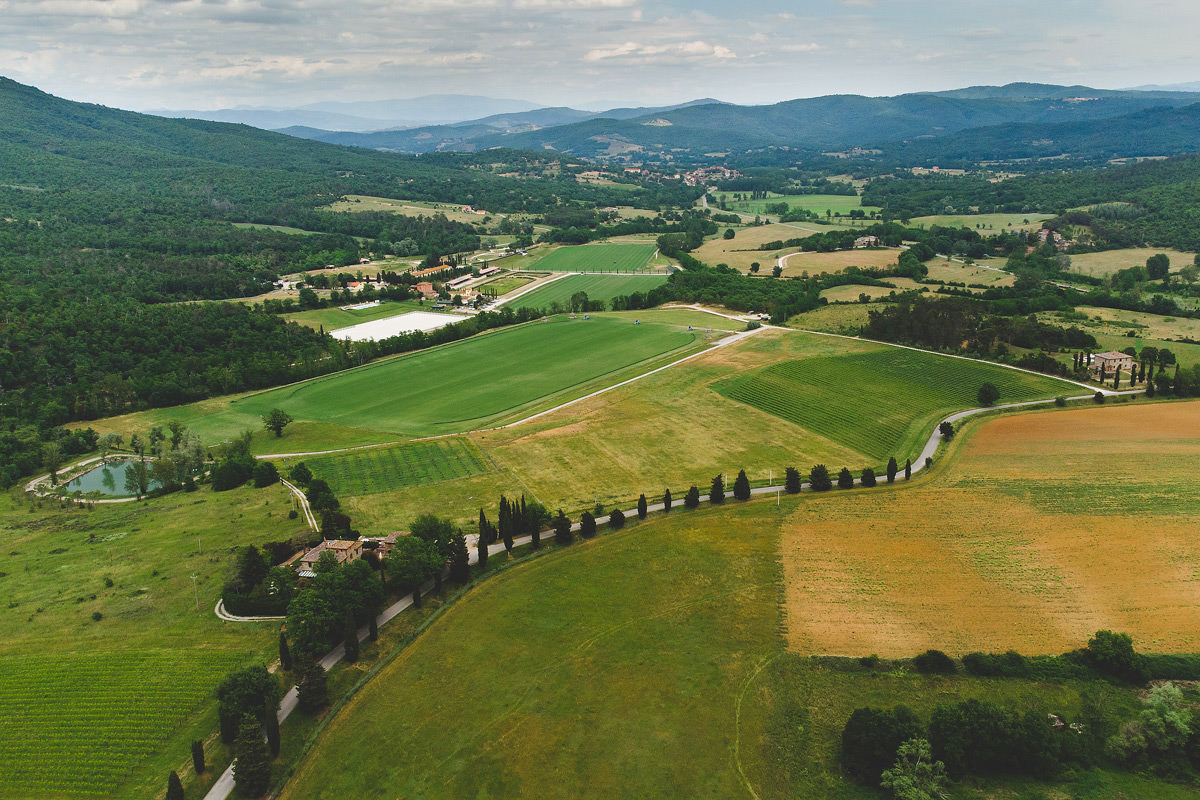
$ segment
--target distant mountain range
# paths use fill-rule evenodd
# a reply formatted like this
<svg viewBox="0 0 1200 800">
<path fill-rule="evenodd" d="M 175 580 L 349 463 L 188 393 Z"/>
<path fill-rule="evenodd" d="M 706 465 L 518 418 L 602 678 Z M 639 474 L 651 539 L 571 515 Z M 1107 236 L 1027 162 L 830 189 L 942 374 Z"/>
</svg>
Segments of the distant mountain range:
<svg viewBox="0 0 1200 800">
<path fill-rule="evenodd" d="M 877 148 L 932 159 L 940 159 L 938 145 L 921 146 L 915 143 L 993 127 L 988 133 L 956 140 L 956 151 L 980 152 L 990 140 L 1006 154 L 995 158 L 1026 158 L 1049 153 L 1055 143 L 1074 142 L 1092 157 L 1112 151 L 1113 155 L 1159 155 L 1152 142 L 1170 143 L 1170 152 L 1195 150 L 1187 140 L 1191 116 L 1136 117 L 1137 113 L 1186 106 L 1198 101 L 1195 92 L 1104 90 L 1081 86 L 1016 83 L 1003 86 L 976 86 L 948 91 L 883 97 L 837 95 L 793 100 L 765 106 L 742 106 L 705 99 L 663 108 L 625 108 L 593 113 L 564 107 L 494 115 L 461 123 L 362 133 L 334 132 L 311 126 L 285 128 L 280 132 L 325 142 L 399 152 L 472 151 L 496 147 L 553 151 L 589 159 L 636 162 L 694 162 L 770 150 L 796 150 L 807 155 L 858 148 Z M 1136 126 L 1161 123 L 1183 127 L 1158 131 L 1142 144 L 1137 141 Z M 1117 132 L 1121 141 L 1105 142 L 1109 132 L 1098 121 L 1128 117 Z M 1077 127 L 1040 130 L 1035 126 L 1073 125 Z M 1034 126 L 1019 129 L 1001 126 Z"/>
<path fill-rule="evenodd" d="M 198 110 L 151 110 L 146 113 L 173 118 L 187 118 L 245 124 L 269 130 L 291 127 L 309 127 L 333 131 L 368 131 L 433 124 L 446 124 L 502 114 L 529 111 L 540 108 L 539 104 L 523 100 L 469 95 L 441 94 L 405 99 L 351 102 L 319 102 L 293 108 L 240 106 L 235 108 L 204 111 Z"/>
</svg>

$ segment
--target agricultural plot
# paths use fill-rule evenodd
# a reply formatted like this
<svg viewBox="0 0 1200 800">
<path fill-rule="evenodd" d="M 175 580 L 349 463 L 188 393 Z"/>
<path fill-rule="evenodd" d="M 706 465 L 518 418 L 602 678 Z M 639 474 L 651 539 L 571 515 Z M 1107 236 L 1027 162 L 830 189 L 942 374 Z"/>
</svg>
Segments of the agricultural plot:
<svg viewBox="0 0 1200 800">
<path fill-rule="evenodd" d="M 1009 286 L 1015 282 L 1015 275 L 998 270 L 1004 266 L 1004 260 L 998 259 L 987 262 L 987 266 L 997 267 L 991 269 L 981 266 L 940 259 L 932 259 L 925 264 L 928 271 L 927 275 L 929 279 L 955 283 L 978 284 L 989 286 Z"/>
<path fill-rule="evenodd" d="M 591 244 L 593 245 L 571 246 L 558 248 L 539 260 L 532 268 L 540 271 L 561 272 L 637 272 L 646 270 L 648 262 L 655 252 L 655 247 L 651 244 L 642 245 L 632 244 Z"/>
<path fill-rule="evenodd" d="M 795 329 L 806 330 L 857 336 L 868 321 L 869 310 L 877 311 L 887 306 L 881 303 L 870 304 L 836 305 L 827 305 L 795 316 L 788 320 L 787 326 Z"/>
<path fill-rule="evenodd" d="M 570 275 L 547 284 L 520 297 L 508 304 L 512 309 L 531 308 L 552 309 L 557 303 L 560 308 L 569 308 L 571 297 L 580 291 L 586 293 L 589 300 L 608 303 L 613 297 L 635 293 L 644 293 L 666 282 L 667 275 L 627 276 L 593 275 Z"/>
<path fill-rule="evenodd" d="M 1195 254 L 1167 248 L 1127 248 L 1093 253 L 1076 254 L 1071 256 L 1070 271 L 1097 277 L 1106 277 L 1120 270 L 1138 266 L 1144 267 L 1147 259 L 1156 254 L 1166 254 L 1170 261 L 1170 271 L 1174 273 L 1181 268 L 1194 262 Z"/>
<path fill-rule="evenodd" d="M 454 204 L 413 201 L 358 195 L 347 195 L 345 198 L 329 205 L 328 210 L 341 213 L 383 211 L 405 216 L 424 216 L 431 217 L 437 214 L 445 215 L 449 221 L 477 224 L 483 219 L 485 215 L 462 211 L 463 205 Z"/>
<path fill-rule="evenodd" d="M 1031 214 L 981 214 L 959 215 L 934 215 L 914 218 L 909 221 L 912 226 L 928 228 L 937 225 L 943 227 L 977 229 L 983 235 L 1012 230 L 1036 230 L 1041 228 L 1041 223 L 1054 215 L 1029 213 Z"/>
<path fill-rule="evenodd" d="M 229 438 L 247 430 L 260 431 L 257 452 L 295 452 L 391 441 L 402 438 L 461 432 L 505 422 L 619 380 L 649 366 L 705 347 L 703 333 L 655 322 L 652 311 L 634 318 L 620 315 L 573 320 L 563 317 L 508 328 L 268 391 L 109 419 L 101 423 L 106 430 L 141 431 L 171 419 L 179 420 L 210 442 Z M 283 409 L 295 418 L 281 441 L 262 432 L 261 416 L 274 407 Z"/>
<path fill-rule="evenodd" d="M 877 207 L 866 207 L 862 205 L 860 197 L 856 195 L 777 195 L 772 193 L 765 199 L 735 201 L 731 193 L 722 192 L 717 195 L 718 200 L 725 199 L 729 210 L 749 214 L 766 215 L 766 206 L 786 202 L 790 209 L 803 209 L 810 210 L 824 216 L 827 210 L 832 214 L 841 214 L 844 218 L 851 210 L 862 209 L 868 212 L 881 210 Z"/>
<path fill-rule="evenodd" d="M 915 454 L 935 417 L 955 409 L 975 406 L 978 387 L 986 381 L 998 386 L 1002 403 L 1080 392 L 1079 388 L 1065 382 L 983 363 L 890 347 L 859 354 L 787 361 L 714 385 L 713 389 L 727 397 L 768 412 L 819 435 L 845 444 L 881 463 L 891 456 L 902 459 Z"/>
<path fill-rule="evenodd" d="M 782 276 L 787 277 L 798 276 L 806 272 L 811 275 L 840 272 L 851 266 L 867 269 L 895 267 L 901 251 L 892 249 L 857 249 L 824 253 L 816 252 L 796 252 L 784 256 Z M 759 274 L 770 274 L 770 268 L 777 263 L 773 260 L 763 266 Z"/>
<path fill-rule="evenodd" d="M 855 285 L 847 285 L 830 288 L 822 291 L 820 296 L 832 303 L 852 303 L 861 302 L 860 298 L 864 295 L 874 300 L 905 291 L 927 289 L 911 279 L 890 277 L 885 280 L 889 283 L 894 284 L 894 288 L 886 287 Z"/>
<path fill-rule="evenodd" d="M 897 656 L 934 647 L 956 655 L 976 650 L 999 652 L 1012 648 L 1026 654 L 1061 653 L 1078 646 L 1099 628 L 1128 632 L 1142 649 L 1158 652 L 1195 652 L 1200 641 L 1200 620 L 1194 612 L 1200 593 L 1200 548 L 1194 536 L 1200 517 L 1194 478 L 1200 468 L 1200 402 L 1154 405 L 1114 405 L 1006 416 L 979 423 L 950 454 L 932 484 L 898 491 L 857 492 L 820 498 L 819 507 L 798 511 L 781 527 L 789 646 L 802 653 Z"/>
<path fill-rule="evenodd" d="M 189 717 L 211 702 L 213 689 L 226 672 L 242 664 L 239 654 L 197 648 L 172 652 L 128 650 L 0 657 L 0 715 L 6 722 L 0 729 L 0 795 L 26 797 L 113 797 L 138 765 L 160 752 Z M 186 752 L 179 747 L 176 761 Z"/>
<path fill-rule="evenodd" d="M 304 459 L 305 464 L 319 477 L 327 481 L 335 494 L 343 496 L 369 495 L 453 479 L 459 479 L 488 472 L 489 468 L 481 452 L 468 439 L 448 438 L 432 441 L 414 442 L 392 447 L 376 448 L 320 457 Z"/>
</svg>

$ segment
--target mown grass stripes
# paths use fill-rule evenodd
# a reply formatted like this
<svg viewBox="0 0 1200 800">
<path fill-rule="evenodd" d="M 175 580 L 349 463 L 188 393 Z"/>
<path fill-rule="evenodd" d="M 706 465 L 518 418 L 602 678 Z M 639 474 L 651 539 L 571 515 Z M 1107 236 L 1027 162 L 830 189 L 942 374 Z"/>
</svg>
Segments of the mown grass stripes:
<svg viewBox="0 0 1200 800">
<path fill-rule="evenodd" d="M 315 475 L 327 481 L 334 492 L 340 495 L 366 495 L 486 473 L 490 468 L 476 446 L 464 438 L 449 438 L 426 442 L 414 442 L 392 447 L 370 449 L 323 457 L 306 459 L 305 463 Z"/>
</svg>

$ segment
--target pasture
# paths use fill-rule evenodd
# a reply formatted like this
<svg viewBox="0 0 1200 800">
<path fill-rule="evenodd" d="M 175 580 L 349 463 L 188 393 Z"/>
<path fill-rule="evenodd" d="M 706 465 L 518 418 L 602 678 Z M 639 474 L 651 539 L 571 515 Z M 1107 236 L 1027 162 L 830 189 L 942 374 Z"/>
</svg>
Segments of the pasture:
<svg viewBox="0 0 1200 800">
<path fill-rule="evenodd" d="M 803 209 L 810 210 L 824 216 L 828 210 L 831 214 L 839 214 L 845 217 L 852 210 L 862 209 L 868 212 L 881 210 L 877 207 L 866 207 L 862 205 L 860 197 L 856 195 L 778 195 L 770 192 L 766 199 L 752 200 L 734 200 L 731 192 L 721 192 L 716 195 L 718 200 L 724 199 L 730 211 L 767 216 L 766 207 L 773 204 L 787 203 L 790 209 Z"/>
<path fill-rule="evenodd" d="M 996 286 L 1009 286 L 1015 282 L 1015 276 L 1009 272 L 997 271 L 1004 266 L 1004 261 L 999 259 L 995 265 L 987 261 L 988 266 L 996 266 L 992 269 L 981 266 L 936 258 L 924 263 L 928 271 L 927 276 L 930 280 L 940 280 L 949 283 L 983 284 L 989 287 Z"/>
<path fill-rule="evenodd" d="M 316 476 L 326 480 L 335 494 L 346 497 L 370 495 L 482 474 L 491 469 L 478 448 L 466 438 L 455 437 L 427 441 L 411 442 L 396 446 L 365 449 L 341 454 L 303 458 L 304 462 Z"/>
<path fill-rule="evenodd" d="M 933 647 L 958 655 L 974 650 L 999 652 L 1011 648 L 1027 654 L 1059 653 L 1078 646 L 1096 629 L 1128 631 L 1141 649 L 1157 652 L 1196 652 L 1200 643 L 1200 620 L 1194 612 L 1200 593 L 1200 546 L 1193 535 L 1200 520 L 1194 477 L 1200 466 L 1200 402 L 1154 405 L 1113 405 L 1006 416 L 976 423 L 942 462 L 932 483 L 902 490 L 838 493 L 796 510 L 782 527 L 788 644 L 799 653 L 899 656 Z"/>
<path fill-rule="evenodd" d="M 805 237 L 821 231 L 818 226 L 788 223 L 735 228 L 736 234 L 734 239 L 725 241 L 720 234 L 706 241 L 691 254 L 709 265 L 723 263 L 747 273 L 752 262 L 760 263 L 761 271 L 769 274 L 779 255 L 790 251 L 765 251 L 754 249 L 773 241 Z"/>
<path fill-rule="evenodd" d="M 971 214 L 935 215 L 912 218 L 909 222 L 912 226 L 929 228 L 935 225 L 943 227 L 977 229 L 983 235 L 1012 230 L 1024 230 L 1031 231 L 1040 229 L 1042 221 L 1052 218 L 1053 215 L 1032 213 L 1022 214 L 998 214 Z"/>
<path fill-rule="evenodd" d="M 524 308 L 552 309 L 556 303 L 562 309 L 569 308 L 571 297 L 578 292 L 585 292 L 590 300 L 608 303 L 613 297 L 631 294 L 635 292 L 644 293 L 666 282 L 667 275 L 646 275 L 614 276 L 598 275 L 571 275 L 551 282 L 506 304 L 515 309 Z"/>
<path fill-rule="evenodd" d="M 824 252 L 795 252 L 784 256 L 782 277 L 800 276 L 804 273 L 811 275 L 840 272 L 851 266 L 867 269 L 872 268 L 887 268 L 895 266 L 901 251 L 894 249 L 857 249 L 844 251 Z M 761 269 L 759 274 L 769 274 L 776 261 L 772 260 Z"/>
<path fill-rule="evenodd" d="M 823 290 L 819 295 L 832 303 L 855 303 L 860 302 L 860 296 L 865 295 L 872 300 L 887 297 L 892 294 L 912 290 L 919 290 L 927 288 L 908 278 L 900 278 L 890 277 L 885 279 L 888 283 L 893 284 L 895 288 L 873 286 L 855 285 L 845 285 Z"/>
<path fill-rule="evenodd" d="M 254 445 L 256 452 L 293 452 L 393 441 L 397 439 L 459 432 L 500 424 L 616 381 L 658 363 L 704 347 L 703 335 L 669 324 L 656 324 L 650 314 L 637 326 L 631 317 L 617 316 L 587 320 L 559 318 L 492 331 L 450 344 L 402 355 L 272 390 L 113 418 L 96 423 L 108 431 L 138 432 L 171 419 L 181 421 L 208 442 L 222 441 L 248 429 L 259 433 Z M 284 409 L 296 419 L 280 440 L 262 431 L 261 416 L 274 407 Z"/>
<path fill-rule="evenodd" d="M 1170 261 L 1170 270 L 1173 274 L 1183 267 L 1193 263 L 1196 254 L 1165 248 L 1127 248 L 1093 253 L 1074 254 L 1070 256 L 1071 260 L 1070 270 L 1082 274 L 1097 277 L 1106 277 L 1120 270 L 1138 266 L 1144 267 L 1147 259 L 1156 254 L 1166 254 Z"/>
<path fill-rule="evenodd" d="M 262 489 L 245 488 L 217 494 L 207 490 L 133 503 L 98 505 L 93 511 L 59 507 L 58 501 L 31 502 L 15 492 L 0 495 L 0 531 L 6 543 L 0 597 L 8 609 L 0 623 L 0 712 L 7 723 L 0 730 L 0 795 L 8 797 L 150 797 L 161 791 L 166 773 L 190 763 L 189 741 L 208 737 L 215 725 L 214 688 L 226 671 L 270 656 L 274 643 L 269 626 L 222 624 L 211 611 L 233 569 L 232 546 L 290 538 L 304 528 L 302 522 L 288 519 L 289 494 L 279 485 Z"/>
<path fill-rule="evenodd" d="M 801 330 L 809 330 L 853 336 L 857 336 L 868 320 L 868 313 L 872 310 L 880 310 L 887 306 L 882 303 L 870 303 L 872 304 L 828 305 L 792 317 L 786 323 L 788 327 Z"/>
<path fill-rule="evenodd" d="M 651 244 L 591 244 L 578 246 L 565 246 L 552 251 L 538 261 L 532 268 L 539 271 L 558 272 L 637 272 L 646 270 L 648 262 L 655 253 L 655 247 Z"/>
<path fill-rule="evenodd" d="M 438 203 L 356 195 L 348 195 L 326 207 L 331 211 L 344 213 L 384 211 L 404 216 L 424 216 L 431 217 L 437 214 L 444 215 L 449 221 L 473 224 L 479 224 L 486 215 L 468 212 L 464 212 L 462 204 Z"/>
<path fill-rule="evenodd" d="M 952 410 L 976 406 L 976 391 L 985 380 L 999 387 L 1001 402 L 1012 402 L 1086 391 L 1063 381 L 983 363 L 888 346 L 857 354 L 782 361 L 712 386 L 724 396 L 785 419 L 813 433 L 844 444 L 872 459 L 873 463 L 847 466 L 878 466 L 894 455 L 899 461 L 916 456 L 936 420 Z"/>
</svg>

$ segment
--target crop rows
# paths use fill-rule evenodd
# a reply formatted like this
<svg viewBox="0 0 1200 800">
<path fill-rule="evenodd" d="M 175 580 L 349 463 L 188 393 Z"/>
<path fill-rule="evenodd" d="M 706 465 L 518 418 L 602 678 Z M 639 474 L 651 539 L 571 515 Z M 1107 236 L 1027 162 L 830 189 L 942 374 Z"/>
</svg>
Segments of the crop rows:
<svg viewBox="0 0 1200 800">
<path fill-rule="evenodd" d="M 392 491 L 407 487 L 481 474 L 489 470 L 478 449 L 467 440 L 454 438 L 425 442 L 417 442 L 386 448 L 377 448 L 306 461 L 316 475 L 327 481 L 336 494 L 361 495 Z"/>
<path fill-rule="evenodd" d="M 1002 403 L 1052 396 L 1068 387 L 1059 381 L 986 364 L 896 348 L 890 348 L 861 354 L 812 358 L 775 364 L 754 373 L 719 383 L 713 388 L 729 398 L 760 409 L 824 437 L 850 447 L 871 458 L 881 460 L 893 455 L 901 459 L 910 454 L 898 451 L 901 446 L 911 446 L 932 414 L 974 406 L 979 385 L 988 380 L 999 388 Z"/>
<path fill-rule="evenodd" d="M 80 653 L 57 656 L 16 656 L 0 658 L 0 768 L 0 784 L 4 792 L 24 796 L 108 796 L 146 758 L 158 751 L 166 739 L 212 696 L 213 687 L 235 661 L 228 653 L 208 651 L 177 652 Z"/>
</svg>

